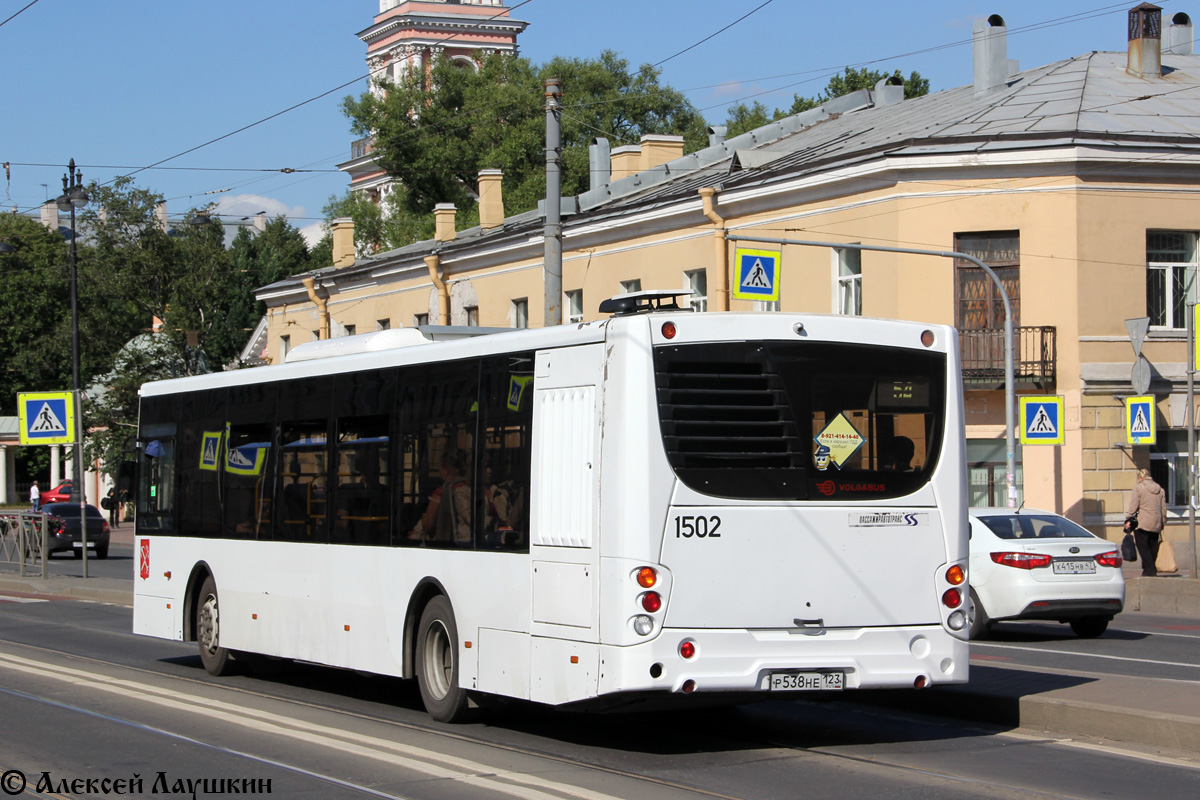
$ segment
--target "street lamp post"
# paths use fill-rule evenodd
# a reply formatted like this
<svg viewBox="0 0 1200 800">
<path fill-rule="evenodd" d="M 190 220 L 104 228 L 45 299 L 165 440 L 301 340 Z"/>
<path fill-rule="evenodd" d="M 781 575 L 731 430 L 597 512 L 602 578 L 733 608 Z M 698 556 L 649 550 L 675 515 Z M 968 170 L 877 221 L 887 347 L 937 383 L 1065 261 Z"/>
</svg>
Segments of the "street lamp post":
<svg viewBox="0 0 1200 800">
<path fill-rule="evenodd" d="M 72 346 L 72 383 L 75 411 L 74 478 L 80 506 L 81 544 L 83 563 L 83 578 L 88 578 L 86 495 L 84 485 L 83 460 L 81 386 L 81 364 L 79 338 L 77 275 L 76 210 L 87 205 L 89 198 L 83 187 L 81 172 L 76 169 L 73 157 L 68 164 L 68 172 L 63 178 L 63 194 L 55 200 L 59 211 L 69 211 L 71 236 L 69 246 L 71 323 Z"/>
</svg>

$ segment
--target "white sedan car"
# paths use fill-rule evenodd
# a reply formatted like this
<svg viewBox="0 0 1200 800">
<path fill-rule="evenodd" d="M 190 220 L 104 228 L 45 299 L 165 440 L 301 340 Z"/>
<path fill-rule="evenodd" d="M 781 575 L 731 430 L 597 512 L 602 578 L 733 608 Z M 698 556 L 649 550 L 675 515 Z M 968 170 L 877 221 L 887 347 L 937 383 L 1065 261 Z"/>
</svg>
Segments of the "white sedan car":
<svg viewBox="0 0 1200 800">
<path fill-rule="evenodd" d="M 970 510 L 969 613 L 971 639 L 983 638 L 992 624 L 1002 620 L 1052 620 L 1069 623 L 1073 631 L 1082 638 L 1102 635 L 1112 618 L 1124 608 L 1125 590 L 1119 547 L 1059 515 L 1034 509 L 974 508 Z"/>
</svg>

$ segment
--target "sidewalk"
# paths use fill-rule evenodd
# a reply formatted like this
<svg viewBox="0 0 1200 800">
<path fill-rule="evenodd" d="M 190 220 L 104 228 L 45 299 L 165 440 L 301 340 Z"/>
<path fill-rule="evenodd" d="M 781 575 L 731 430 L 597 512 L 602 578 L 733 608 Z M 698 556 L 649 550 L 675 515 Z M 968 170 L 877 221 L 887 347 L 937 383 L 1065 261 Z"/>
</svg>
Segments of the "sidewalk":
<svg viewBox="0 0 1200 800">
<path fill-rule="evenodd" d="M 977 654 L 971 659 L 969 684 L 918 691 L 906 690 L 846 693 L 846 699 L 927 714 L 1069 736 L 1083 736 L 1182 751 L 1200 756 L 1200 681 L 1194 682 L 1097 673 L 1083 674 L 1007 664 L 1003 667 L 988 664 L 986 655 Z M 31 598 L 61 597 L 132 606 L 131 580 L 69 577 L 21 577 L 9 572 L 0 572 L 0 592 Z M 1154 578 L 1131 577 L 1127 581 L 1127 609 L 1193 617 L 1200 632 L 1200 582 L 1175 576 Z"/>
</svg>

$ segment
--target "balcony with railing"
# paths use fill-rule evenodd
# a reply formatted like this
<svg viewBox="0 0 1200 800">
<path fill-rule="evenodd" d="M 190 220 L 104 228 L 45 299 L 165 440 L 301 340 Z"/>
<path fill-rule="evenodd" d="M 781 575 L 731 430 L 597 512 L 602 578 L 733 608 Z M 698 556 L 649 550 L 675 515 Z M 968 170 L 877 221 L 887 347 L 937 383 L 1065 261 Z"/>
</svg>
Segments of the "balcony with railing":
<svg viewBox="0 0 1200 800">
<path fill-rule="evenodd" d="M 1043 389 L 1056 381 L 1056 328 L 1052 326 L 1028 326 L 1014 329 L 1013 336 L 1014 379 L 1015 385 Z M 1003 329 L 959 330 L 963 378 L 967 388 L 1002 388 L 1004 384 L 1005 351 Z"/>
</svg>

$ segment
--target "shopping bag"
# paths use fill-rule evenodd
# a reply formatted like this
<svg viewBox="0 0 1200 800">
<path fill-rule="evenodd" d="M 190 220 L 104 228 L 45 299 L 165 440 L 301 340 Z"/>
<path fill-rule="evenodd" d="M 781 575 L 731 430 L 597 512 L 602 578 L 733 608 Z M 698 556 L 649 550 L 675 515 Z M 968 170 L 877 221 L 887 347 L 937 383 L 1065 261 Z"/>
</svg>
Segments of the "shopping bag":
<svg viewBox="0 0 1200 800">
<path fill-rule="evenodd" d="M 1172 543 L 1167 541 L 1161 541 L 1158 553 L 1155 566 L 1157 573 L 1175 573 L 1179 570 L 1177 564 L 1174 554 Z"/>
<path fill-rule="evenodd" d="M 1126 533 L 1121 544 L 1121 552 L 1123 560 L 1127 562 L 1135 562 L 1137 559 L 1137 551 L 1134 536 L 1130 533 Z"/>
</svg>

